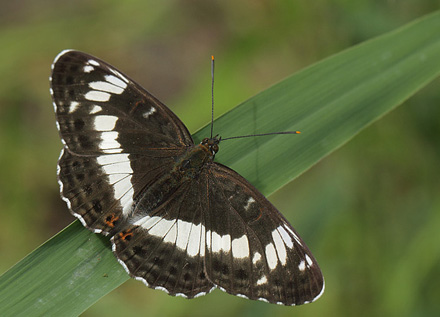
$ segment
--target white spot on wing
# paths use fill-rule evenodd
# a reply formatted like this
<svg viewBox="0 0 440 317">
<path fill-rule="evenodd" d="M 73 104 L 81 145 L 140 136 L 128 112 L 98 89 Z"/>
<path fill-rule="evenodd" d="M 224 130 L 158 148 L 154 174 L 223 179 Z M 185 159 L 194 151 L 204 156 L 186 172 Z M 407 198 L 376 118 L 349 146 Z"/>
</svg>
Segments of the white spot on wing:
<svg viewBox="0 0 440 317">
<path fill-rule="evenodd" d="M 212 239 L 211 244 L 213 253 L 214 252 L 221 252 L 222 250 L 226 252 L 230 252 L 231 246 L 231 239 L 230 235 L 226 234 L 228 235 L 221 236 L 217 233 L 215 231 L 213 232 L 212 233 Z"/>
<path fill-rule="evenodd" d="M 60 126 L 58 121 L 55 122 L 58 132 L 59 130 L 60 132 Z M 61 140 L 64 145 L 65 143 L 63 139 L 62 138 Z"/>
<path fill-rule="evenodd" d="M 96 105 L 95 104 L 89 114 L 96 114 L 98 112 L 102 111 L 102 107 Z"/>
<path fill-rule="evenodd" d="M 267 278 L 264 274 L 256 283 L 258 285 L 266 284 L 267 282 Z"/>
<path fill-rule="evenodd" d="M 280 261 L 282 265 L 286 265 L 287 261 L 287 254 L 285 246 L 283 241 L 278 231 L 275 229 L 276 230 L 272 231 L 272 236 L 278 256 L 279 260 Z"/>
<path fill-rule="evenodd" d="M 293 241 L 290 236 L 282 225 L 277 228 L 277 229 L 281 236 L 281 237 L 288 248 L 293 248 Z"/>
<path fill-rule="evenodd" d="M 251 204 L 255 202 L 255 199 L 253 197 L 249 197 L 249 200 L 248 198 L 247 203 L 245 207 L 244 207 L 246 211 L 250 208 Z"/>
<path fill-rule="evenodd" d="M 96 116 L 94 119 L 94 126 L 96 131 L 110 131 L 114 130 L 118 117 L 114 116 L 104 115 L 99 115 L 101 116 Z"/>
<path fill-rule="evenodd" d="M 129 158 L 129 154 L 114 154 L 112 155 L 101 155 L 97 157 L 97 161 L 99 165 L 101 165 L 103 169 L 106 174 L 111 174 L 120 173 L 129 174 L 133 173 L 130 163 Z"/>
<path fill-rule="evenodd" d="M 121 79 L 127 83 L 129 82 L 128 79 L 115 69 L 110 69 L 111 72 Z"/>
<path fill-rule="evenodd" d="M 256 251 L 253 257 L 252 262 L 254 264 L 255 264 L 259 261 L 261 260 L 261 254 L 257 252 Z"/>
<path fill-rule="evenodd" d="M 125 89 L 127 87 L 127 83 L 115 76 L 111 75 L 104 75 L 105 79 L 110 83 L 123 89 Z"/>
<path fill-rule="evenodd" d="M 309 267 L 313 265 L 313 262 L 311 258 L 306 254 L 305 253 L 305 258 Z"/>
<path fill-rule="evenodd" d="M 97 82 L 93 82 L 89 83 L 89 87 L 98 91 L 102 91 L 115 94 L 121 94 L 124 90 L 124 89 L 120 87 L 115 85 L 108 82 L 100 81 L 95 81 Z"/>
<path fill-rule="evenodd" d="M 88 63 L 91 65 L 95 66 L 99 66 L 100 65 L 98 61 L 91 59 L 87 61 L 89 62 Z"/>
<path fill-rule="evenodd" d="M 268 265 L 271 270 L 273 270 L 276 268 L 278 261 L 278 260 L 274 245 L 272 243 L 268 243 L 265 250 L 266 252 L 266 258 Z"/>
<path fill-rule="evenodd" d="M 232 253 L 235 258 L 244 258 L 249 257 L 249 244 L 248 239 L 246 235 L 244 235 L 239 238 L 235 239 L 232 240 Z"/>
<path fill-rule="evenodd" d="M 202 225 L 201 228 L 201 234 L 200 251 L 200 255 L 202 258 L 205 254 L 205 246 L 206 248 L 205 239 L 206 239 L 205 226 Z"/>
<path fill-rule="evenodd" d="M 147 119 L 149 116 L 156 112 L 156 109 L 154 107 L 150 107 L 152 108 L 147 112 L 143 113 L 143 115 L 142 116 Z"/>
<path fill-rule="evenodd" d="M 163 241 L 169 243 L 175 243 L 177 238 L 177 227 L 175 222 L 170 229 L 166 236 L 165 236 Z"/>
<path fill-rule="evenodd" d="M 169 221 L 165 219 L 162 219 L 159 221 L 150 228 L 149 231 L 150 234 L 159 237 L 164 237 L 169 231 L 173 225 L 174 223 L 173 221 Z"/>
<path fill-rule="evenodd" d="M 194 298 L 196 298 L 202 296 L 203 296 L 209 293 L 216 288 L 218 287 L 214 286 L 211 288 L 211 289 L 206 292 L 201 292 L 195 295 L 194 294 Z"/>
<path fill-rule="evenodd" d="M 222 236 L 222 248 L 220 248 L 226 252 L 230 252 L 231 248 L 231 237 L 228 233 L 227 235 Z"/>
<path fill-rule="evenodd" d="M 167 293 L 168 295 L 169 293 L 169 291 L 164 287 L 160 286 L 157 286 L 153 287 L 154 289 L 163 291 Z M 181 296 L 187 298 L 187 296 L 181 293 L 177 293 L 176 296 Z"/>
<path fill-rule="evenodd" d="M 199 254 L 201 243 L 201 239 L 203 227 L 201 223 L 197 225 L 192 225 L 191 232 L 189 236 L 189 239 L 187 247 L 187 251 L 188 255 L 193 256 L 197 256 L 195 255 Z"/>
<path fill-rule="evenodd" d="M 132 210 L 134 191 L 131 184 L 130 179 L 131 181 L 131 175 L 129 178 L 127 175 L 127 177 L 123 179 L 124 183 L 119 183 L 117 184 L 122 184 L 117 188 L 120 192 L 124 192 L 124 190 L 126 190 L 122 197 L 120 197 L 119 201 L 123 209 L 122 213 L 126 216 L 130 214 Z"/>
<path fill-rule="evenodd" d="M 79 102 L 75 101 L 71 101 L 69 108 L 69 114 L 74 112 L 78 109 L 79 105 Z"/>
<path fill-rule="evenodd" d="M 177 224 L 177 235 L 176 246 L 180 248 L 181 249 L 186 250 L 189 240 L 191 229 L 192 224 L 190 222 L 186 222 L 178 219 Z"/>
<path fill-rule="evenodd" d="M 206 245 L 209 246 L 211 245 L 211 232 L 209 229 L 206 233 Z"/>
<path fill-rule="evenodd" d="M 114 194 L 114 198 L 119 201 L 120 204 L 123 209 L 123 214 L 128 215 L 132 209 L 133 199 L 133 194 L 134 192 L 132 187 L 131 178 L 131 174 L 125 174 L 120 173 L 116 174 L 108 174 L 107 176 L 109 180 L 109 184 L 111 184 L 113 188 Z M 106 173 L 105 167 L 103 167 L 103 168 Z"/>
<path fill-rule="evenodd" d="M 100 91 L 91 90 L 84 95 L 85 99 L 92 101 L 105 102 L 109 100 L 111 96 L 110 94 L 106 92 Z"/>
<path fill-rule="evenodd" d="M 299 263 L 298 268 L 300 271 L 304 271 L 306 267 L 305 262 L 304 260 L 301 260 L 300 265 Z"/>
<path fill-rule="evenodd" d="M 122 181 L 125 179 L 126 175 L 124 174 L 109 174 L 107 176 L 111 185 L 114 185 L 115 189 L 114 188 L 116 198 L 118 199 L 122 196 L 125 191 L 119 190 L 118 191 L 117 185 L 118 185 L 117 183 Z"/>
<path fill-rule="evenodd" d="M 219 235 L 214 231 L 213 230 L 211 237 L 211 244 L 212 252 L 220 252 L 221 250 L 221 239 L 220 235 Z"/>
<path fill-rule="evenodd" d="M 83 67 L 83 71 L 86 73 L 89 73 L 93 71 L 94 69 L 94 67 L 90 65 L 86 65 Z"/>
<path fill-rule="evenodd" d="M 63 189 L 64 185 L 62 182 L 60 177 L 58 177 L 58 181 L 60 188 L 60 193 L 62 198 L 66 203 L 69 209 L 71 209 L 71 204 L 69 200 L 65 197 L 64 197 L 63 193 Z M 64 154 L 64 148 L 62 148 L 58 161 L 57 168 L 57 176 L 61 175 L 60 174 L 61 168 L 59 164 L 61 159 Z"/>
<path fill-rule="evenodd" d="M 117 140 L 119 136 L 118 132 L 114 131 L 109 131 L 105 132 L 101 132 L 101 141 L 99 144 L 99 148 L 105 153 L 109 154 L 116 153 L 120 153 L 122 152 L 121 145 Z"/>
</svg>

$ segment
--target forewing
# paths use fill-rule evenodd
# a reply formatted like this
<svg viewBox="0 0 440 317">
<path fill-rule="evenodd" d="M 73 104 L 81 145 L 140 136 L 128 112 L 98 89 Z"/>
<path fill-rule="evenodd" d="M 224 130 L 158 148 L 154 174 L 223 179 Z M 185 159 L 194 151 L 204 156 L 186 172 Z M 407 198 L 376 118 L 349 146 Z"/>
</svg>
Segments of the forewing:
<svg viewBox="0 0 440 317">
<path fill-rule="evenodd" d="M 52 65 L 51 92 L 55 109 L 58 127 L 63 141 L 72 153 L 83 155 L 94 155 L 118 153 L 147 153 L 153 149 L 177 150 L 182 147 L 194 144 L 186 128 L 174 113 L 139 85 L 105 62 L 85 53 L 69 50 L 59 54 Z"/>
<path fill-rule="evenodd" d="M 173 168 L 176 157 L 182 154 L 193 142 L 189 133 L 181 121 L 164 105 L 139 85 L 108 64 L 88 54 L 72 50 L 59 53 L 52 66 L 51 90 L 59 132 L 65 146 L 58 162 L 58 177 L 62 195 L 72 213 L 88 228 L 95 232 L 108 233 L 124 223 L 130 215 L 137 196 L 144 189 Z"/>
<path fill-rule="evenodd" d="M 142 200 L 136 208 L 136 215 L 144 215 L 112 238 L 113 250 L 119 261 L 131 276 L 144 282 L 147 286 L 165 291 L 171 295 L 178 295 L 191 298 L 206 294 L 215 287 L 207 278 L 204 269 L 205 241 L 205 228 L 203 224 L 203 211 L 201 199 L 202 187 L 196 182 L 186 182 L 181 186 L 158 208 L 152 211 L 142 210 L 144 206 L 150 205 L 155 203 Z"/>
<path fill-rule="evenodd" d="M 286 305 L 298 305 L 314 301 L 322 294 L 324 287 L 324 280 L 318 264 L 305 244 L 292 227 L 269 201 L 256 189 L 242 177 L 232 170 L 222 165 L 215 163 L 210 163 L 203 173 L 207 183 L 208 209 L 205 217 L 206 235 L 206 271 L 209 278 L 212 282 L 229 293 L 251 299 Z"/>
</svg>

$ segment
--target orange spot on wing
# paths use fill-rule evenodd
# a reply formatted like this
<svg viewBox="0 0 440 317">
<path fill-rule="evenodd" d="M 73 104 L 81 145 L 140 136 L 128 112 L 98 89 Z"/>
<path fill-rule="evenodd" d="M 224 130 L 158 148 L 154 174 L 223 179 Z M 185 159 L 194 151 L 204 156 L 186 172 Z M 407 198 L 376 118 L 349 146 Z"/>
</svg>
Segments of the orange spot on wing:
<svg viewBox="0 0 440 317">
<path fill-rule="evenodd" d="M 257 221 L 261 218 L 263 213 L 262 209 L 258 210 L 261 212 L 259 214 L 255 221 Z"/>
<path fill-rule="evenodd" d="M 249 224 L 254 223 L 260 220 L 260 219 L 263 215 L 263 209 L 260 208 L 259 210 L 259 214 L 256 218 L 251 220 L 250 222 L 249 220 Z"/>
<path fill-rule="evenodd" d="M 121 239 L 125 241 L 125 240 L 129 241 L 133 235 L 134 234 L 130 231 L 132 230 L 128 230 L 125 232 L 120 232 L 119 235 Z"/>
<path fill-rule="evenodd" d="M 134 106 L 130 109 L 129 113 L 130 115 L 134 113 L 134 112 L 137 108 L 138 107 L 145 102 L 142 100 L 140 100 L 136 102 Z"/>
<path fill-rule="evenodd" d="M 113 228 L 115 227 L 115 223 L 118 219 L 119 221 L 119 216 L 115 216 L 115 214 L 111 214 L 111 216 L 107 217 L 106 222 L 106 223 L 109 227 Z"/>
</svg>

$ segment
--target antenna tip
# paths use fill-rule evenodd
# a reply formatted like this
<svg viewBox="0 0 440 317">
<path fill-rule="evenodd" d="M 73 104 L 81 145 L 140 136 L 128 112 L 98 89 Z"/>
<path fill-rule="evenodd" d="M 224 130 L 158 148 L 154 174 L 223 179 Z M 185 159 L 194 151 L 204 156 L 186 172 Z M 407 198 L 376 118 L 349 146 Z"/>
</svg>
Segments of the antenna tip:
<svg viewBox="0 0 440 317">
<path fill-rule="evenodd" d="M 214 60 L 214 55 L 211 55 L 211 58 L 213 62 Z"/>
<path fill-rule="evenodd" d="M 295 131 L 295 134 L 300 134 L 302 132 L 298 131 Z"/>
</svg>

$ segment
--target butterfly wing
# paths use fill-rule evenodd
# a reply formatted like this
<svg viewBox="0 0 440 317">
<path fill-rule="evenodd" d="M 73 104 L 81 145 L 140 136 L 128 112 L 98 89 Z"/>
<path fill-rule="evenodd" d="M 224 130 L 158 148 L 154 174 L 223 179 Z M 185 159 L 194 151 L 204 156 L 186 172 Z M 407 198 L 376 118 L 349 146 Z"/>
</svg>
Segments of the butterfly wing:
<svg viewBox="0 0 440 317">
<path fill-rule="evenodd" d="M 168 196 L 165 203 L 135 221 L 129 226 L 111 239 L 114 253 L 129 274 L 136 279 L 143 281 L 147 286 L 165 291 L 171 295 L 179 295 L 191 298 L 203 295 L 209 292 L 215 287 L 205 274 L 204 266 L 205 244 L 205 228 L 203 224 L 204 208 L 204 201 L 202 200 L 204 189 L 198 181 L 183 183 L 178 189 Z M 146 210 L 145 206 L 151 204 L 150 199 L 154 200 L 155 195 L 147 195 L 151 198 L 144 197 L 136 208 Z"/>
<path fill-rule="evenodd" d="M 62 195 L 72 213 L 90 230 L 106 234 L 123 224 L 132 211 L 132 206 L 140 192 L 173 167 L 175 157 L 181 155 L 193 142 L 187 129 L 174 113 L 139 85 L 110 65 L 90 55 L 76 51 L 68 50 L 60 53 L 56 58 L 52 67 L 51 90 L 58 127 L 64 146 L 58 165 L 58 176 Z"/>
<path fill-rule="evenodd" d="M 298 305 L 314 301 L 322 294 L 324 287 L 324 280 L 318 264 L 305 244 L 288 222 L 264 196 L 246 180 L 234 171 L 220 164 L 210 163 L 204 171 L 207 187 L 208 206 L 205 217 L 206 237 L 205 267 L 207 275 L 213 283 L 229 293 L 252 299 L 287 305 Z"/>
</svg>

